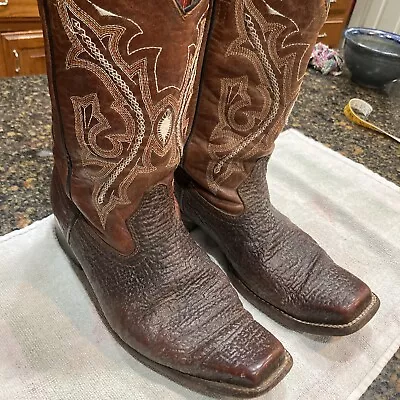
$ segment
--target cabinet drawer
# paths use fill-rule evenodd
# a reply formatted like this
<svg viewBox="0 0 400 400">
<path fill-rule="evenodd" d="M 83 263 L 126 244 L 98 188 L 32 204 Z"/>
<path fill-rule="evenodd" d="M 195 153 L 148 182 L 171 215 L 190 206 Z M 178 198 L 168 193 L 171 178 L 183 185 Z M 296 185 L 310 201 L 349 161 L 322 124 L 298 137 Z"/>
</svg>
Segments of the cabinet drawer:
<svg viewBox="0 0 400 400">
<path fill-rule="evenodd" d="M 7 76 L 14 76 L 38 74 L 42 74 L 46 72 L 46 65 L 44 43 L 42 31 L 38 30 L 38 31 L 19 32 L 9 33 L 4 33 L 0 35 L 5 67 L 5 72 Z"/>
<path fill-rule="evenodd" d="M 37 0 L 0 0 L 0 18 L 20 18 L 39 17 L 39 13 L 37 4 Z"/>
<path fill-rule="evenodd" d="M 322 28 L 318 37 L 318 41 L 319 41 L 331 47 L 336 48 L 338 47 L 343 33 L 344 23 L 340 21 L 327 21 Z"/>
</svg>

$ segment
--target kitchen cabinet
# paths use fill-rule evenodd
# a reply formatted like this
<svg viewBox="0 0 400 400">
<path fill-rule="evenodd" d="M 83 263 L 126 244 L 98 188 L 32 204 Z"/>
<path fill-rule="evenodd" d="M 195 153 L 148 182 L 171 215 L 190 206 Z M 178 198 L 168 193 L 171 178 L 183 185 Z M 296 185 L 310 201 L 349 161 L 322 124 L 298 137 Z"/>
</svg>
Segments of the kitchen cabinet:
<svg viewBox="0 0 400 400">
<path fill-rule="evenodd" d="M 14 76 L 40 74 L 45 73 L 46 69 L 44 43 L 39 14 L 36 0 L 0 0 L 0 76 Z"/>
<path fill-rule="evenodd" d="M 329 46 L 337 49 L 340 45 L 344 30 L 346 29 L 349 19 L 354 7 L 355 0 L 331 0 L 330 9 L 328 18 L 321 31 L 317 40 Z"/>
</svg>

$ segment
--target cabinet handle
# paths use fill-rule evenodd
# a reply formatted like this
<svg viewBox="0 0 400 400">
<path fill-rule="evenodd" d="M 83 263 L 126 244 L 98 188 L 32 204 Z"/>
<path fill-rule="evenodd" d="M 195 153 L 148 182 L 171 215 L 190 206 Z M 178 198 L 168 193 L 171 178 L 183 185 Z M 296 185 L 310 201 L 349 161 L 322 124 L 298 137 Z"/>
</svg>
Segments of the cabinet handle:
<svg viewBox="0 0 400 400">
<path fill-rule="evenodd" d="M 8 5 L 8 1 L 10 0 L 1 0 L 0 2 L 0 6 L 7 6 Z"/>
<path fill-rule="evenodd" d="M 16 59 L 16 64 L 15 71 L 18 75 L 19 74 L 21 70 L 20 61 L 20 57 L 18 52 L 15 48 L 13 51 L 13 53 Z"/>
<path fill-rule="evenodd" d="M 319 40 L 321 38 L 325 38 L 329 35 L 326 33 L 321 33 L 323 34 L 319 34 L 318 36 Z"/>
</svg>

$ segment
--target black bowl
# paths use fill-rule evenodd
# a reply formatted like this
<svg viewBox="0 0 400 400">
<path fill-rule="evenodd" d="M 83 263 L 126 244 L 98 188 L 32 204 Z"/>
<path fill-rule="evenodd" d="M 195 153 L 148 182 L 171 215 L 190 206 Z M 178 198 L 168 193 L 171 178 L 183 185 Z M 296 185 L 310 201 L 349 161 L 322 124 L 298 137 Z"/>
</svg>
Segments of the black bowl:
<svg viewBox="0 0 400 400">
<path fill-rule="evenodd" d="M 369 87 L 380 88 L 392 81 L 400 78 L 400 36 L 395 34 L 379 30 L 364 28 L 351 28 L 346 30 L 345 35 L 345 61 L 352 75 L 352 80 L 361 85 Z"/>
</svg>

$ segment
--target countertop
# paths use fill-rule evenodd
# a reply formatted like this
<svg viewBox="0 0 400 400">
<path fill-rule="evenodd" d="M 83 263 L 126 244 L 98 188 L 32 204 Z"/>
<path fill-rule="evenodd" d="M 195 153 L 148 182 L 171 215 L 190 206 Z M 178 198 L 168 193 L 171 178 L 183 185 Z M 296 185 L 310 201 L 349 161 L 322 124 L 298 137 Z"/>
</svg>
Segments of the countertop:
<svg viewBox="0 0 400 400">
<path fill-rule="evenodd" d="M 50 214 L 49 188 L 52 163 L 51 146 L 51 110 L 46 76 L 0 79 L 0 234 L 5 234 L 15 229 L 22 228 Z M 343 108 L 351 98 L 356 97 L 366 100 L 375 108 L 370 119 L 390 133 L 400 136 L 400 96 L 389 96 L 385 93 L 362 88 L 352 83 L 347 72 L 338 77 L 326 77 L 309 69 L 301 93 L 288 125 L 301 130 L 306 134 L 347 157 L 362 164 L 400 186 L 400 145 L 386 137 L 352 124 L 343 116 Z M 400 395 L 400 349 L 381 374 L 363 396 L 362 400 L 391 400 L 398 399 Z"/>
</svg>

